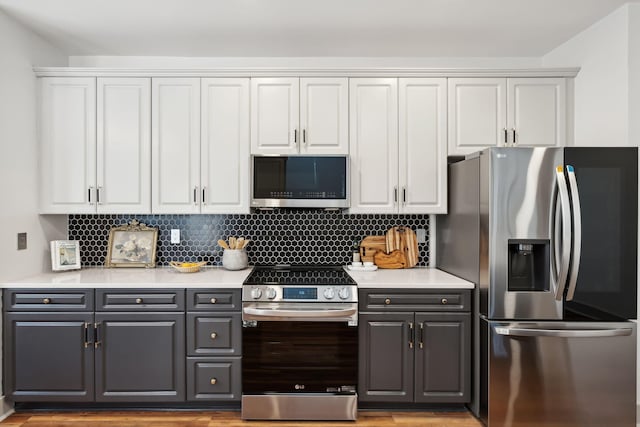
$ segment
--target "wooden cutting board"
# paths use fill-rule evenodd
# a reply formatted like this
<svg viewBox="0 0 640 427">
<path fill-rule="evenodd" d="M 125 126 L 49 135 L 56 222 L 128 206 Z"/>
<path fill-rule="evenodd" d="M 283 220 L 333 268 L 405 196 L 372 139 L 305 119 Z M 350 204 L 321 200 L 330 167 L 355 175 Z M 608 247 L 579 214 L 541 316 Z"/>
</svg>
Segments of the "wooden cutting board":
<svg viewBox="0 0 640 427">
<path fill-rule="evenodd" d="M 374 255 L 378 252 L 386 253 L 386 240 L 385 236 L 367 236 L 361 241 L 359 250 L 362 262 L 374 262 Z"/>
<path fill-rule="evenodd" d="M 406 260 L 406 264 L 404 268 L 412 268 L 418 263 L 418 254 L 417 239 L 415 233 L 411 228 L 403 226 L 396 226 L 388 230 L 385 237 L 386 243 L 386 249 L 388 253 L 398 250 L 402 252 Z"/>
<path fill-rule="evenodd" d="M 382 269 L 395 269 L 406 268 L 407 264 L 406 258 L 403 252 L 399 250 L 393 250 L 390 254 L 386 254 L 380 251 L 376 252 L 374 256 L 374 261 L 377 266 Z"/>
</svg>

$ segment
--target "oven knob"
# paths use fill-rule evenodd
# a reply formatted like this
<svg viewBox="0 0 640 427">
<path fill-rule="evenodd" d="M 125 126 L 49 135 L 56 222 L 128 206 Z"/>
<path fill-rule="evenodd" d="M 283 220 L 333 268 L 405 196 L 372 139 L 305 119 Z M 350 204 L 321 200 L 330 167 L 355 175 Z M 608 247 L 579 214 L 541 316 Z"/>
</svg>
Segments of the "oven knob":
<svg viewBox="0 0 640 427">
<path fill-rule="evenodd" d="M 259 299 L 262 295 L 262 290 L 259 288 L 253 288 L 251 291 L 251 297 L 254 299 Z"/>
<path fill-rule="evenodd" d="M 350 289 L 345 287 L 340 289 L 338 294 L 341 300 L 342 299 L 348 299 L 351 295 Z"/>
<path fill-rule="evenodd" d="M 275 298 L 277 294 L 275 289 L 270 287 L 269 286 L 266 290 L 266 295 L 268 299 L 273 299 Z"/>
<path fill-rule="evenodd" d="M 335 293 L 334 289 L 329 287 L 324 290 L 323 294 L 326 299 L 333 299 L 335 295 Z"/>
</svg>

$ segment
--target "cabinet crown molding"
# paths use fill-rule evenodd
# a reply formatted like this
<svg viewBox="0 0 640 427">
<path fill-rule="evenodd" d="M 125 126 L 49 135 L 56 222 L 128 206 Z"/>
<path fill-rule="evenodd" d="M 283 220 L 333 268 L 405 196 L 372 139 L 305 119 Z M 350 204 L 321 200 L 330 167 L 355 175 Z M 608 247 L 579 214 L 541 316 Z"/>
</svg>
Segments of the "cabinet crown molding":
<svg viewBox="0 0 640 427">
<path fill-rule="evenodd" d="M 288 68 L 284 67 L 268 68 L 257 68 L 253 67 L 239 68 L 166 69 L 148 68 L 104 68 L 82 67 L 33 67 L 34 72 L 37 77 L 575 77 L 581 68 L 529 68 L 507 69 L 475 68 L 390 68 L 382 67 L 360 68 Z"/>
</svg>

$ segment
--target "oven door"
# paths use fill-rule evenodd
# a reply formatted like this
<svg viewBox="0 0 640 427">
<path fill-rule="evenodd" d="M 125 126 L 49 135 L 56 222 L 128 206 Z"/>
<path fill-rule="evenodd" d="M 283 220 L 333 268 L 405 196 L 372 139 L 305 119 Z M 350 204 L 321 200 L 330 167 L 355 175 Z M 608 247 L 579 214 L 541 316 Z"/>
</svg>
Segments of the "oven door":
<svg viewBox="0 0 640 427">
<path fill-rule="evenodd" d="M 292 393 L 297 394 L 314 393 L 355 394 L 357 381 L 358 349 L 357 328 L 352 320 L 357 317 L 357 304 L 313 304 L 243 303 L 243 351 L 242 372 L 243 394 L 251 394 Z"/>
</svg>

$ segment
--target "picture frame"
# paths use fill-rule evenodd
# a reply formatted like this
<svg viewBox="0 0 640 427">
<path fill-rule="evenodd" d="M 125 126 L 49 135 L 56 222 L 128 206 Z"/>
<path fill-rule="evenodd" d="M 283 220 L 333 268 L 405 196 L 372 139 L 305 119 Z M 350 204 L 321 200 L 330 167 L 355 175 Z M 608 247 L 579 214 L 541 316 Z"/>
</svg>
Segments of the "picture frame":
<svg viewBox="0 0 640 427">
<path fill-rule="evenodd" d="M 129 267 L 154 268 L 156 264 L 156 255 L 157 247 L 158 229 L 139 222 L 134 219 L 125 225 L 111 228 L 109 233 L 108 248 L 107 256 L 105 260 L 105 267 Z"/>
<path fill-rule="evenodd" d="M 50 242 L 51 254 L 52 270 L 57 271 L 76 270 L 81 268 L 81 261 L 79 241 L 65 240 L 55 240 Z"/>
</svg>

